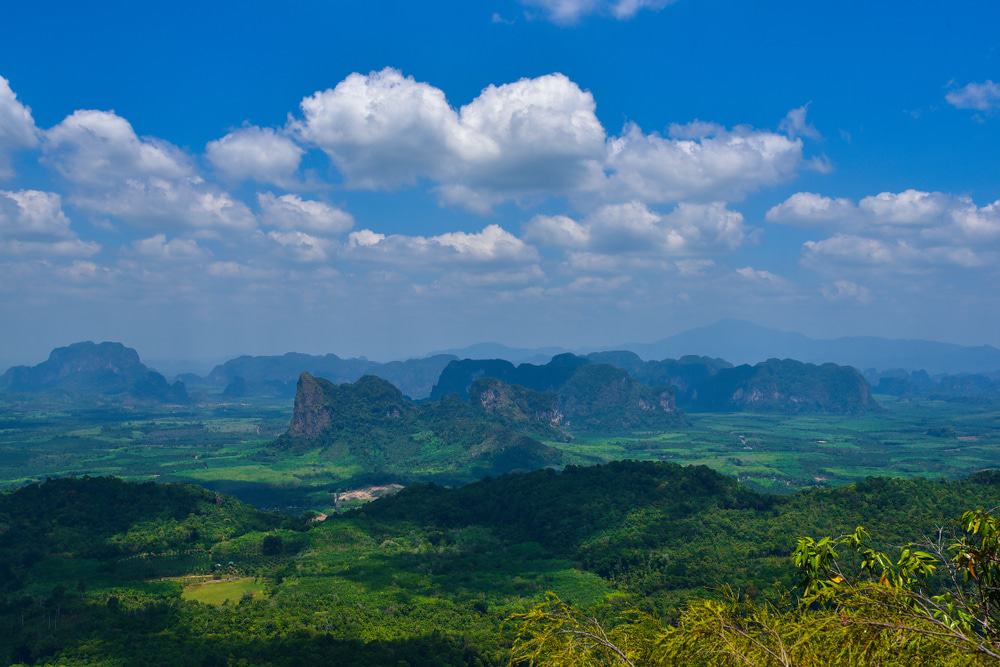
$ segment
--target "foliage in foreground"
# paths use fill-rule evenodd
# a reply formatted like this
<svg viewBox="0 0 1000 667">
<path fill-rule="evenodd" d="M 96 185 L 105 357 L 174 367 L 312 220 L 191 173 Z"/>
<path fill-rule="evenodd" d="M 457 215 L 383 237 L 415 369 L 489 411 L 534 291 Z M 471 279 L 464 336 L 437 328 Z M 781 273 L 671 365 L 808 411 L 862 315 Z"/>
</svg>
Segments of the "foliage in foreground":
<svg viewBox="0 0 1000 667">
<path fill-rule="evenodd" d="M 979 665 L 1000 662 L 1000 521 L 993 512 L 981 510 L 967 511 L 950 537 L 943 530 L 923 545 L 902 547 L 894 557 L 873 547 L 863 526 L 841 537 L 799 538 L 792 560 L 804 583 L 796 604 L 746 601 L 730 591 L 722 600 L 700 600 L 689 605 L 676 625 L 668 626 L 635 609 L 624 610 L 607 628 L 597 618 L 584 614 L 550 594 L 544 602 L 511 619 L 519 628 L 510 659 L 515 664 L 542 665 L 771 665 L 829 664 L 834 665 Z"/>
</svg>

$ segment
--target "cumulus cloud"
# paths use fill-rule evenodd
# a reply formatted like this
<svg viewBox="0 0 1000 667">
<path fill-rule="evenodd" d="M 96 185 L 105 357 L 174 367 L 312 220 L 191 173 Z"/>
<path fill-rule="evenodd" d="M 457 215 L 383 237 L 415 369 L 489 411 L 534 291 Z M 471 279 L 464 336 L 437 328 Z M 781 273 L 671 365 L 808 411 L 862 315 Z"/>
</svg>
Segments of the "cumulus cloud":
<svg viewBox="0 0 1000 667">
<path fill-rule="evenodd" d="M 354 219 L 348 212 L 320 201 L 304 199 L 296 195 L 289 194 L 277 196 L 269 192 L 257 194 L 262 222 L 267 225 L 290 230 L 301 230 L 318 234 L 331 235 L 343 234 L 354 226 Z"/>
<path fill-rule="evenodd" d="M 304 150 L 289 138 L 270 128 L 247 126 L 229 133 L 217 140 L 209 142 L 206 148 L 206 156 L 215 169 L 228 180 L 254 180 L 262 183 L 289 184 L 294 181 Z"/>
<path fill-rule="evenodd" d="M 604 129 L 596 118 L 594 98 L 560 73 L 485 88 L 475 100 L 458 110 L 452 108 L 441 90 L 389 68 L 366 75 L 352 74 L 332 89 L 321 91 L 301 101 L 304 119 L 295 125 L 301 137 L 323 149 L 353 187 L 391 188 L 429 178 L 437 184 L 443 200 L 483 211 L 502 200 L 567 191 L 597 169 L 604 149 Z"/>
<path fill-rule="evenodd" d="M 808 241 L 803 244 L 803 260 L 807 265 L 821 269 L 833 269 L 842 265 L 867 267 L 893 271 L 940 266 L 949 266 L 969 269 L 984 266 L 986 261 L 980 252 L 970 247 L 944 244 L 938 245 L 918 245 L 912 240 L 886 240 L 846 234 L 839 234 L 819 241 Z"/>
<path fill-rule="evenodd" d="M 211 255 L 208 251 L 200 246 L 195 240 L 176 238 L 167 240 L 166 235 L 161 233 L 148 238 L 136 241 L 132 245 L 132 249 L 138 254 L 147 258 L 163 260 L 180 260 L 201 259 Z"/>
<path fill-rule="evenodd" d="M 227 193 L 206 183 L 183 152 L 166 142 L 137 136 L 129 121 L 110 111 L 80 110 L 73 113 L 46 133 L 43 148 L 45 158 L 74 188 L 71 201 L 82 208 L 138 224 L 165 223 L 192 227 L 246 229 L 255 226 L 254 217 L 247 207 Z"/>
<path fill-rule="evenodd" d="M 909 189 L 898 193 L 884 192 L 865 197 L 856 203 L 844 198 L 835 199 L 811 193 L 797 193 L 770 209 L 765 216 L 768 221 L 809 226 L 830 225 L 859 234 L 873 234 L 894 237 L 901 235 L 922 239 L 927 242 L 946 240 L 951 242 L 990 241 L 1000 240 L 1000 200 L 980 207 L 968 196 Z"/>
<path fill-rule="evenodd" d="M 946 101 L 953 106 L 960 109 L 966 109 L 984 112 L 1000 109 L 1000 84 L 996 83 L 991 80 L 980 82 L 972 82 L 954 90 L 949 91 L 945 97 Z"/>
<path fill-rule="evenodd" d="M 6 240 L 0 239 L 0 254 L 20 256 L 71 257 L 84 257 L 94 255 L 100 251 L 100 245 L 94 242 L 84 241 L 78 238 L 47 241 L 31 240 Z"/>
<path fill-rule="evenodd" d="M 0 236 L 9 237 L 41 236 L 56 237 L 71 237 L 70 221 L 62 209 L 60 194 L 34 190 L 23 190 L 21 191 L 0 191 Z"/>
<path fill-rule="evenodd" d="M 70 227 L 70 221 L 62 208 L 59 194 L 34 190 L 17 191 L 0 191 L 0 252 L 10 255 L 87 256 L 99 253 L 100 247 L 97 243 L 81 241 Z"/>
<path fill-rule="evenodd" d="M 284 253 L 296 262 L 321 262 L 327 260 L 332 243 L 328 240 L 299 231 L 292 231 L 284 232 L 272 231 L 267 234 L 268 238 L 272 240 Z"/>
<path fill-rule="evenodd" d="M 717 124 L 698 121 L 684 125 L 671 125 L 669 136 L 644 132 L 635 124 L 626 125 L 620 136 L 609 137 L 598 119 L 594 97 L 563 74 L 552 74 L 484 88 L 470 103 L 455 109 L 440 89 L 389 68 L 367 74 L 352 73 L 333 88 L 317 92 L 301 101 L 302 119 L 292 122 L 291 129 L 301 140 L 322 149 L 353 188 L 386 189 L 427 182 L 443 202 L 483 213 L 506 201 L 529 203 L 546 197 L 565 196 L 590 205 L 638 200 L 648 203 L 736 200 L 757 189 L 786 181 L 804 167 L 825 168 L 829 161 L 804 159 L 802 137 L 818 136 L 806 119 L 806 106 L 790 111 L 778 132 L 739 126 L 728 129 Z"/>
<path fill-rule="evenodd" d="M 733 249 L 742 244 L 747 235 L 742 215 L 719 202 L 705 204 L 682 203 L 666 214 L 658 213 L 640 202 L 635 201 L 622 204 L 611 204 L 600 207 L 578 222 L 566 216 L 539 216 L 526 223 L 525 237 L 540 243 L 569 250 L 583 250 L 590 255 L 646 254 L 659 255 L 683 255 Z"/>
<path fill-rule="evenodd" d="M 808 265 L 818 268 L 830 268 L 836 265 L 853 265 L 899 269 L 946 267 L 976 268 L 996 263 L 1000 250 L 1000 200 L 980 207 L 968 196 L 910 189 L 898 193 L 884 192 L 862 198 L 856 203 L 846 199 L 834 199 L 811 193 L 797 193 L 768 211 L 768 221 L 819 227 L 833 227 L 837 233 L 826 239 L 807 241 L 803 247 L 803 259 Z"/>
<path fill-rule="evenodd" d="M 779 287 L 787 284 L 785 280 L 772 272 L 748 266 L 736 269 L 737 275 L 749 282 L 768 285 L 774 287 Z"/>
<path fill-rule="evenodd" d="M 602 188 L 606 198 L 637 199 L 652 203 L 691 200 L 736 200 L 765 186 L 778 184 L 791 178 L 803 164 L 803 145 L 801 139 L 742 126 L 727 130 L 715 124 L 697 122 L 693 124 L 672 126 L 670 136 L 642 132 L 638 125 L 629 124 L 621 136 L 610 141 L 606 168 L 609 174 Z"/>
<path fill-rule="evenodd" d="M 575 23 L 586 15 L 597 14 L 610 16 L 619 20 L 625 20 L 631 18 L 642 9 L 660 10 L 675 0 L 521 0 L 527 7 L 540 10 L 545 18 L 553 22 L 566 25 Z"/>
<path fill-rule="evenodd" d="M 366 229 L 350 234 L 348 248 L 352 257 L 363 260 L 376 260 L 394 262 L 423 261 L 430 268 L 438 261 L 463 264 L 517 264 L 533 262 L 538 259 L 537 250 L 494 223 L 476 233 L 454 232 L 431 236 L 386 235 L 378 234 Z"/>
<path fill-rule="evenodd" d="M 551 216 L 547 215 L 536 215 L 525 225 L 524 237 L 529 240 L 544 245 L 548 245 L 566 248 L 583 248 L 587 246 L 590 240 L 590 230 L 566 215 Z"/>
<path fill-rule="evenodd" d="M 796 223 L 810 225 L 818 223 L 826 223 L 843 221 L 848 219 L 857 212 L 854 203 L 845 198 L 832 198 L 809 192 L 801 192 L 794 194 L 783 202 L 769 209 L 765 216 L 768 221 L 784 223 Z"/>
<path fill-rule="evenodd" d="M 16 151 L 34 147 L 38 140 L 38 131 L 35 125 L 30 109 L 18 100 L 7 79 L 0 75 L 0 178 L 5 178 L 12 175 L 10 160 L 11 155 Z"/>
</svg>

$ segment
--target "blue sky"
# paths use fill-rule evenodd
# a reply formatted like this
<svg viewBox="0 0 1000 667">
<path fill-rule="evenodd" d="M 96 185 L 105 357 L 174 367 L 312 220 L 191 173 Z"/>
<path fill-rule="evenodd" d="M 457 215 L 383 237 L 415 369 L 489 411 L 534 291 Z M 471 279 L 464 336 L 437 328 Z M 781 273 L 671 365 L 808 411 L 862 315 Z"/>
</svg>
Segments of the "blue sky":
<svg viewBox="0 0 1000 667">
<path fill-rule="evenodd" d="M 296 349 L 389 358 L 483 340 L 569 347 L 654 339 L 726 316 L 822 335 L 867 334 L 1000 344 L 1000 202 L 1000 61 L 995 34 L 1000 8 L 989 2 L 832 3 L 600 0 L 471 3 L 341 2 L 241 3 L 238 8 L 189 3 L 101 3 L 100 8 L 41 2 L 5 7 L 0 40 L 0 363 L 36 359 L 53 346 L 84 338 L 124 340 L 150 357 L 205 358 Z"/>
</svg>

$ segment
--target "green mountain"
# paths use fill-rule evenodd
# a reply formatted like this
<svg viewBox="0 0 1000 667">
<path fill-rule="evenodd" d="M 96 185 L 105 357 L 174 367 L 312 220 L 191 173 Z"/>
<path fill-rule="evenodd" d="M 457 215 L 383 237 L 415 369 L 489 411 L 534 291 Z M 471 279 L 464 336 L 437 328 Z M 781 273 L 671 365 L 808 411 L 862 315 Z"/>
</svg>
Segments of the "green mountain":
<svg viewBox="0 0 1000 667">
<path fill-rule="evenodd" d="M 666 359 L 658 361 L 644 361 L 634 353 L 626 351 L 612 351 L 588 354 L 587 358 L 594 363 L 609 364 L 627 371 L 630 375 L 645 384 L 656 387 L 661 386 L 670 386 L 675 390 L 678 402 L 684 404 L 690 402 L 696 393 L 698 387 L 721 370 L 733 367 L 730 363 L 722 359 L 696 356 L 684 356 L 677 359 Z"/>
<path fill-rule="evenodd" d="M 587 359 L 568 353 L 553 356 L 548 363 L 539 365 L 526 363 L 515 366 L 511 362 L 501 359 L 466 359 L 452 361 L 444 368 L 430 395 L 432 399 L 438 399 L 448 396 L 466 397 L 471 386 L 477 378 L 488 377 L 503 381 L 508 384 L 517 385 L 538 391 L 549 391 L 558 389 L 570 379 L 579 367 L 589 363 Z"/>
<path fill-rule="evenodd" d="M 111 397 L 129 400 L 182 403 L 188 400 L 185 384 L 178 382 L 170 385 L 162 375 L 144 365 L 135 350 L 116 342 L 104 342 L 97 344 L 88 341 L 54 349 L 46 361 L 34 366 L 19 366 L 8 369 L 0 378 L 0 391 L 24 394 L 43 393 L 85 397 Z"/>
<path fill-rule="evenodd" d="M 549 364 L 541 365 L 522 364 L 516 367 L 501 360 L 464 360 L 450 363 L 435 388 L 434 394 L 455 398 L 462 389 L 461 396 L 488 413 L 499 416 L 514 423 L 538 423 L 572 432 L 609 432 L 676 427 L 682 420 L 676 405 L 673 390 L 668 387 L 654 389 L 635 380 L 625 371 L 610 365 L 592 363 L 586 358 L 565 354 L 553 358 Z"/>
<path fill-rule="evenodd" d="M 525 427 L 470 403 L 451 398 L 434 402 L 415 403 L 384 379 L 365 375 L 354 383 L 336 384 L 304 372 L 298 381 L 293 414 L 288 430 L 273 446 L 279 450 L 303 451 L 320 448 L 326 457 L 358 466 L 364 471 L 413 476 L 438 473 L 471 477 L 542 467 L 560 462 L 562 453 L 537 441 L 532 435 L 562 437 L 558 429 L 535 422 Z"/>
<path fill-rule="evenodd" d="M 858 414 L 878 408 L 866 379 L 854 368 L 830 363 L 819 365 L 805 363 L 789 359 L 770 359 L 752 366 L 744 365 L 720 370 L 696 387 L 686 408 L 713 411 L 750 410 L 798 413 Z"/>
<path fill-rule="evenodd" d="M 647 362 L 629 351 L 596 352 L 584 357 L 562 353 L 545 365 L 521 364 L 517 366 L 503 360 L 457 360 L 447 364 L 430 396 L 468 396 L 480 379 L 487 378 L 553 395 L 548 399 L 532 398 L 532 402 L 547 401 L 551 404 L 541 412 L 554 410 L 560 414 L 559 425 L 572 430 L 604 431 L 667 427 L 677 423 L 678 408 L 700 411 L 770 411 L 800 413 L 854 414 L 877 408 L 865 378 L 853 368 L 831 364 L 815 365 L 796 361 L 772 359 L 758 364 L 734 367 L 723 359 L 691 356 Z"/>
<path fill-rule="evenodd" d="M 866 371 L 866 377 L 874 386 L 875 393 L 911 398 L 920 397 L 943 400 L 987 400 L 1000 397 L 1000 372 L 991 374 L 964 374 L 931 376 L 924 370 L 909 372 L 899 368 L 879 373 L 873 370 Z"/>
<path fill-rule="evenodd" d="M 389 381 L 411 398 L 423 398 L 429 395 L 434 384 L 442 371 L 455 357 L 450 355 L 436 355 L 423 358 L 381 363 L 362 358 L 342 358 L 334 354 L 314 355 L 299 353 L 271 356 L 241 356 L 216 366 L 202 381 L 203 385 L 224 389 L 225 397 L 236 398 L 250 396 L 291 396 L 295 393 L 298 377 L 304 372 L 323 377 L 337 383 L 352 382 L 365 375 L 373 375 Z"/>
</svg>

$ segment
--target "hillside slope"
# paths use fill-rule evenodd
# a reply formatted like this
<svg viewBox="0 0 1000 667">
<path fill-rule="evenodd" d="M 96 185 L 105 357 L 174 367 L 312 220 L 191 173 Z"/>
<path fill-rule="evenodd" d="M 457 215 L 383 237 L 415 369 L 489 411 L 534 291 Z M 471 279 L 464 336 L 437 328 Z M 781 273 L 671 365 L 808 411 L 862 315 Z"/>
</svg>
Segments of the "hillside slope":
<svg viewBox="0 0 1000 667">
<path fill-rule="evenodd" d="M 116 342 L 104 342 L 97 344 L 88 341 L 54 349 L 47 360 L 34 366 L 19 366 L 8 369 L 0 378 L 0 391 L 31 394 L 42 393 L 58 393 L 81 396 L 114 397 L 129 399 L 179 403 L 188 401 L 186 389 L 183 383 L 169 384 L 162 375 L 144 365 L 135 350 Z"/>
<path fill-rule="evenodd" d="M 393 472 L 408 475 L 437 471 L 475 477 L 518 470 L 533 469 L 557 463 L 561 460 L 560 452 L 537 441 L 531 434 L 561 437 L 559 430 L 536 422 L 517 428 L 500 415 L 487 412 L 471 404 L 454 399 L 427 403 L 414 403 L 387 381 L 367 375 L 353 383 L 338 384 L 304 373 L 299 379 L 292 418 L 287 431 L 273 446 L 277 449 L 297 451 L 321 449 L 326 457 L 356 464 L 371 472 Z"/>
</svg>

